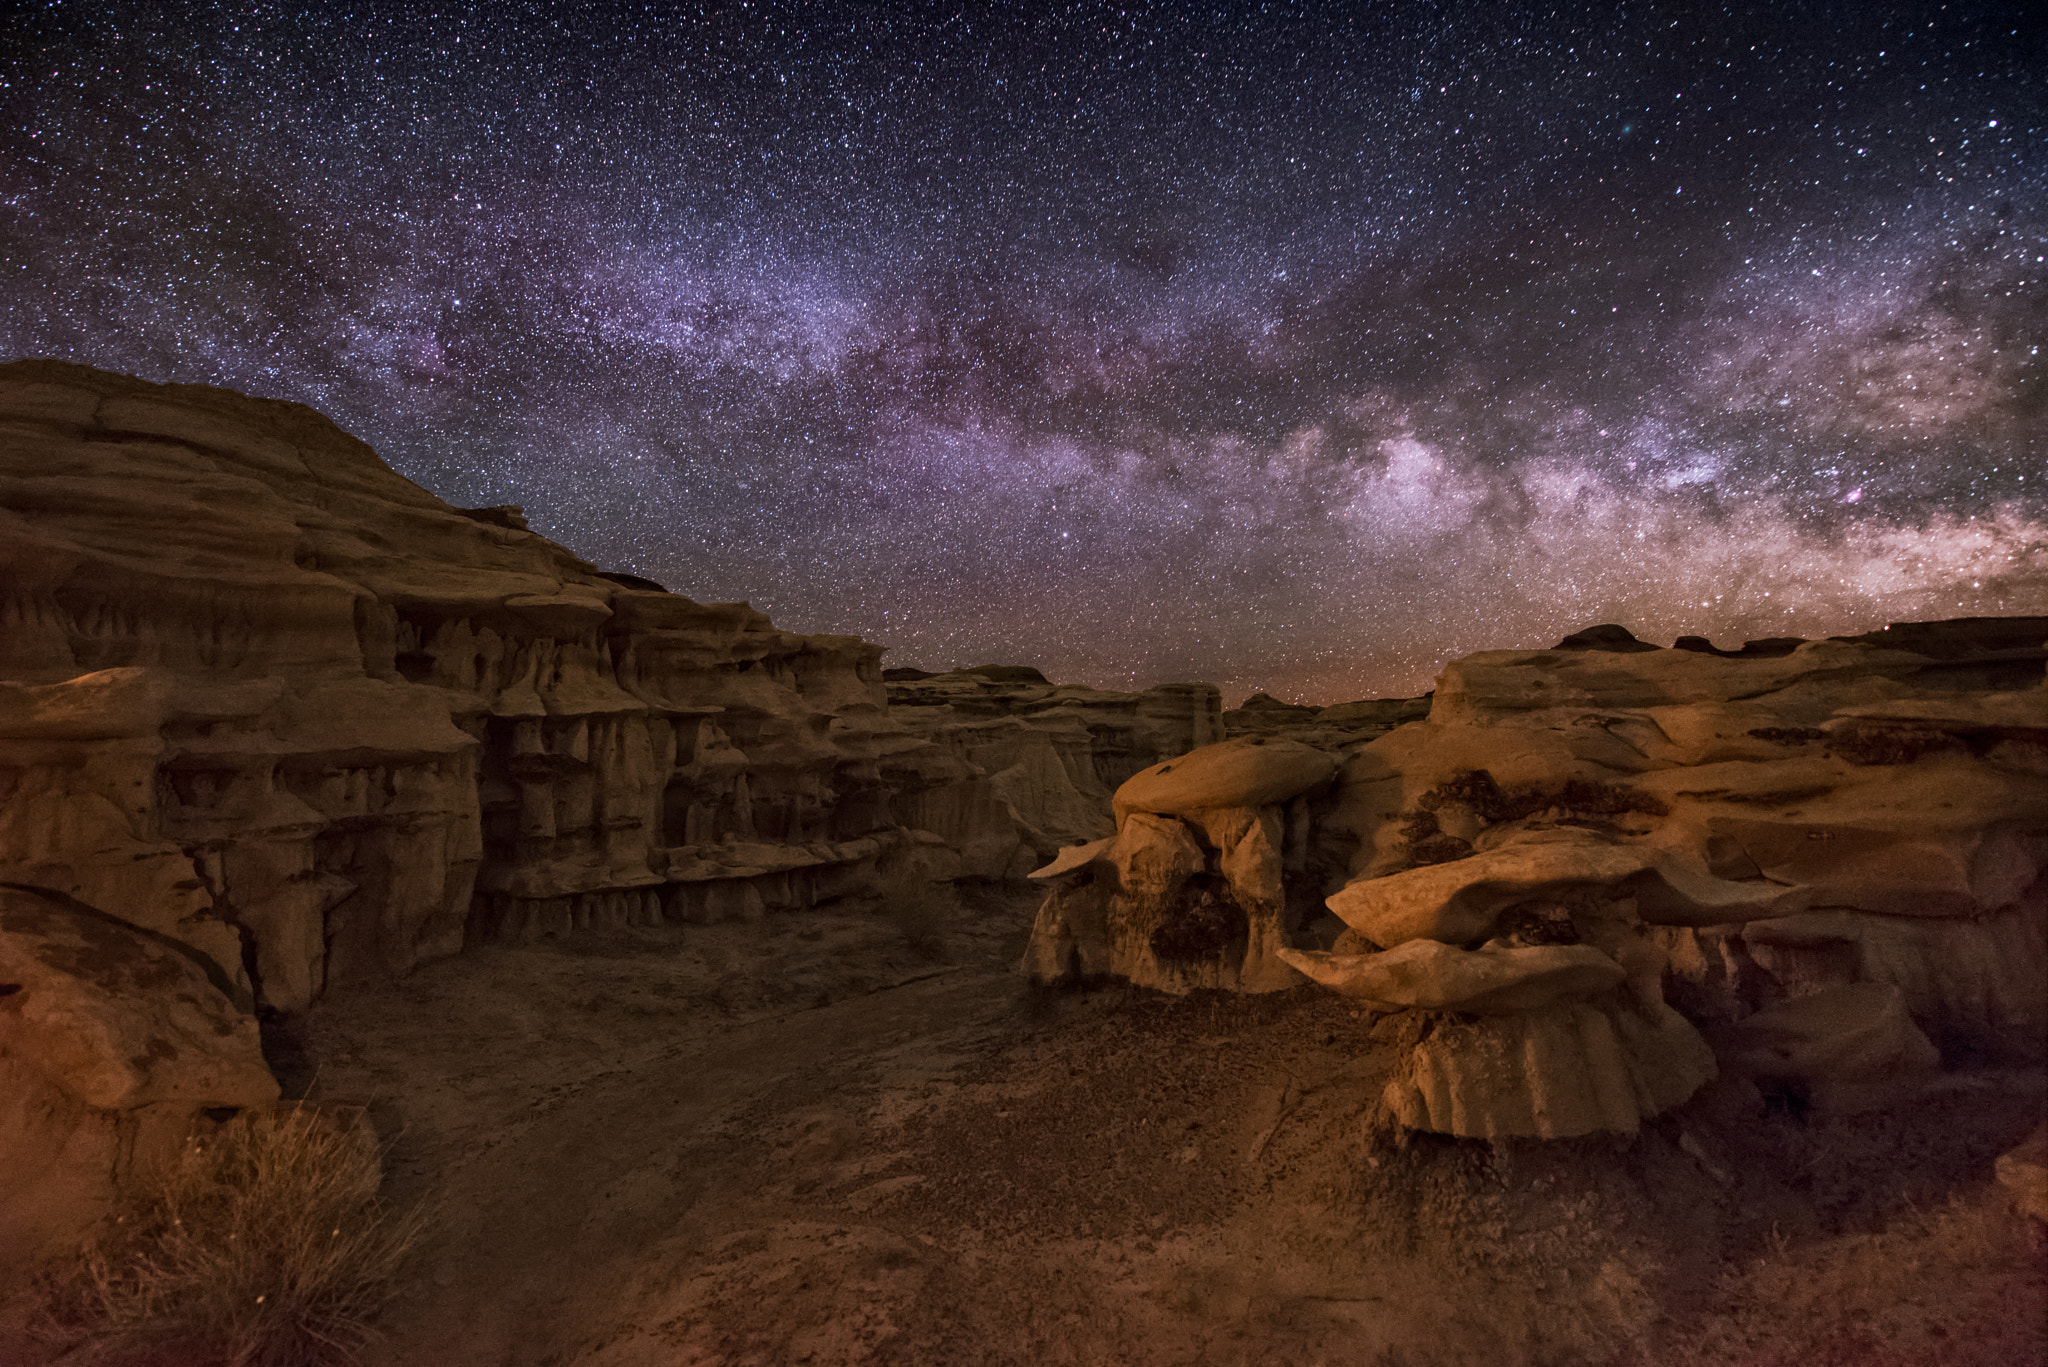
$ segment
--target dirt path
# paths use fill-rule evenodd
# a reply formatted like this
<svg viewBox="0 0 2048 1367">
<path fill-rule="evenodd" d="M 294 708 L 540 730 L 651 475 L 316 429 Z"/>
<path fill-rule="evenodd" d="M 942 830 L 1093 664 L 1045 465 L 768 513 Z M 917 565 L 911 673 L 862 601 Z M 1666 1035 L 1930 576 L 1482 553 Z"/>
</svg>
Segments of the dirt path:
<svg viewBox="0 0 2048 1367">
<path fill-rule="evenodd" d="M 2029 1126 L 2040 1099 L 2024 1076 L 1952 1092 L 1902 1116 L 1839 1126 L 1718 1115 L 1710 1098 L 1627 1144 L 1587 1141 L 1502 1152 L 1459 1141 L 1397 1142 L 1372 1124 L 1391 1054 L 1373 1020 L 1312 989 L 1265 998 L 1030 993 L 1010 971 L 1030 906 L 1017 894 L 985 893 L 963 910 L 937 960 L 882 920 L 817 916 L 472 954 L 320 1009 L 305 1038 L 320 1094 L 368 1099 L 393 1145 L 395 1195 L 436 1195 L 442 1228 L 378 1363 L 492 1367 L 822 1363 L 1312 1363 L 1599 1362 L 1633 1351 L 1652 1361 L 2038 1362 L 2048 1313 L 2041 1253 L 1990 1192 L 1989 1161 Z"/>
</svg>

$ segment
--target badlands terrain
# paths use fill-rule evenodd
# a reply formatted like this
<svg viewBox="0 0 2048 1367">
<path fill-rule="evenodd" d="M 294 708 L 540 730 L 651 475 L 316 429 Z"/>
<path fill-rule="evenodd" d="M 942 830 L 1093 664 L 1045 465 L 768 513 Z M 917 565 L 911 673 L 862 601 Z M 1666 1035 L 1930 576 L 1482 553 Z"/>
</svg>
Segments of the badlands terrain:
<svg viewBox="0 0 2048 1367">
<path fill-rule="evenodd" d="M 1312 708 L 1183 682 L 1132 694 L 1054 684 L 1023 664 L 890 672 L 866 641 L 784 632 L 744 604 L 701 604 L 535 536 L 515 508 L 451 508 L 309 409 L 44 362 L 0 366 L 0 931 L 0 1361 L 107 1361 L 88 1329 L 38 1311 L 104 1216 L 145 1203 L 168 1157 L 296 1104 L 383 1156 L 385 1204 L 428 1219 L 363 1361 L 394 1364 L 947 1363 L 2021 1363 L 2048 1360 L 2048 617 L 1910 623 L 1831 640 L 1647 644 L 1617 625 L 1446 663 L 1432 695 Z"/>
</svg>

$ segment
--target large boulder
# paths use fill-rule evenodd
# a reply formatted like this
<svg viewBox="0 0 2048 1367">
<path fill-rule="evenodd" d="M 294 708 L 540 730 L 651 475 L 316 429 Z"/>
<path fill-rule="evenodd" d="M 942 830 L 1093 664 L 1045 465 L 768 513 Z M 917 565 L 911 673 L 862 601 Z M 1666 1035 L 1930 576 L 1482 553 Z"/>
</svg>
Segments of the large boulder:
<svg viewBox="0 0 2048 1367">
<path fill-rule="evenodd" d="M 257 1106 L 275 1100 L 280 1091 L 262 1056 L 257 1024 L 237 984 L 206 956 L 170 936 L 152 933 L 58 893 L 17 886 L 0 886 L 0 1156 L 0 1267 L 84 1226 L 101 1212 L 121 1181 L 173 1147 L 201 1112 Z"/>
</svg>

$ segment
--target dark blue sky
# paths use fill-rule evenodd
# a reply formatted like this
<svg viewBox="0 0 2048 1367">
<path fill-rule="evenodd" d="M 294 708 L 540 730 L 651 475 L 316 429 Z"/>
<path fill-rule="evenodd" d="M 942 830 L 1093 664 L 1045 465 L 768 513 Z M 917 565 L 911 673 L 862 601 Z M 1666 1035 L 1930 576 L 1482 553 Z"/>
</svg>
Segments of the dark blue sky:
<svg viewBox="0 0 2048 1367">
<path fill-rule="evenodd" d="M 1195 677 L 1317 701 L 1422 689 L 1444 658 L 1618 619 L 1647 637 L 1827 634 L 1913 617 L 2048 610 L 2048 44 L 2021 6 L 1619 6 L 1577 16 L 1500 5 L 190 5 L 87 3 L 14 8 L 0 23 L 0 356 L 55 355 L 157 379 L 209 382 L 316 405 L 451 502 L 524 504 L 534 525 L 604 566 L 642 572 L 698 599 L 747 598 L 793 629 L 858 632 L 925 668 L 1000 659 L 1113 686 Z"/>
</svg>

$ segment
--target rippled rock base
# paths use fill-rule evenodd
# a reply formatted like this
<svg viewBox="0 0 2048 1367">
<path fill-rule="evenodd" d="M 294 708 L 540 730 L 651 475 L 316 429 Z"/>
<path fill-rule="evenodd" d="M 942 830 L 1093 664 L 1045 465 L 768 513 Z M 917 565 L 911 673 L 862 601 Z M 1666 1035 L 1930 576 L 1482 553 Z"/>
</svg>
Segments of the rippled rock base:
<svg viewBox="0 0 2048 1367">
<path fill-rule="evenodd" d="M 1683 1103 L 1716 1075 L 1715 1057 L 1696 1029 L 1669 1007 L 1646 1008 L 1631 1000 L 1562 1003 L 1516 1014 L 1434 1017 L 1410 1051 L 1406 1076 L 1389 1084 L 1384 1099 L 1395 1118 L 1407 1128 L 1492 1140 L 1508 1138 L 1558 1139 L 1600 1132 L 1634 1134 L 1642 1121 Z"/>
</svg>

